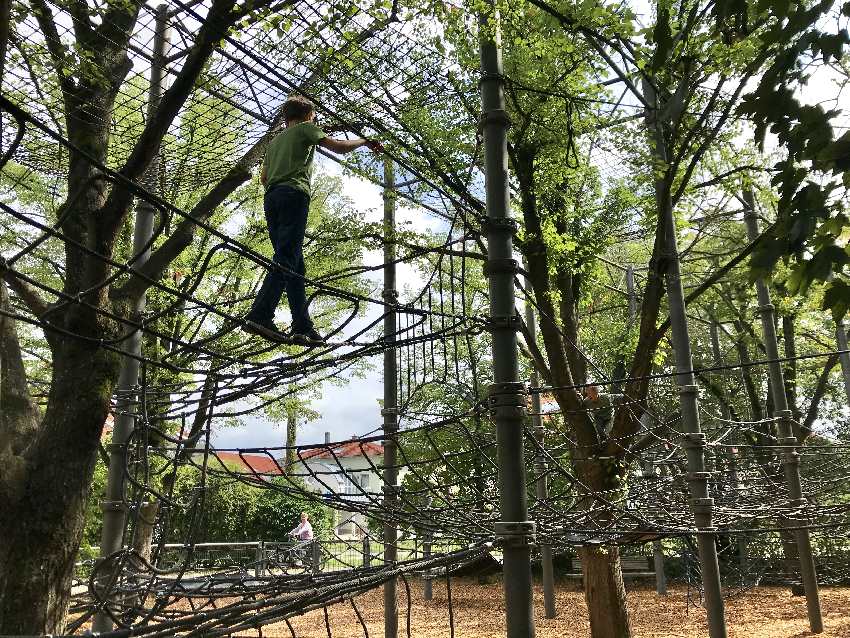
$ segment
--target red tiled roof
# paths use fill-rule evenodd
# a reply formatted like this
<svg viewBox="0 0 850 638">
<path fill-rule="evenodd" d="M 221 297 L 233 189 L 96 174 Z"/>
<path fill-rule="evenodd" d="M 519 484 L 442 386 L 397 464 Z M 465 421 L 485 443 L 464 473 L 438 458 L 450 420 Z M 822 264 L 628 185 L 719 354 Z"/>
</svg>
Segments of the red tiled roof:
<svg viewBox="0 0 850 638">
<path fill-rule="evenodd" d="M 265 455 L 245 454 L 241 454 L 237 452 L 216 452 L 215 454 L 222 463 L 238 465 L 259 474 L 270 474 L 277 475 L 282 474 L 281 465 L 269 456 Z"/>
<path fill-rule="evenodd" d="M 300 457 L 305 460 L 310 459 L 327 459 L 353 457 L 366 455 L 371 457 L 383 455 L 383 445 L 376 442 L 363 442 L 356 440 L 350 440 L 332 445 L 333 455 L 328 447 L 315 448 L 302 453 Z M 237 452 L 226 452 L 222 451 L 214 454 L 221 462 L 239 466 L 258 474 L 277 475 L 282 474 L 283 458 L 279 462 L 267 455 L 247 454 L 241 454 Z"/>
<path fill-rule="evenodd" d="M 351 440 L 335 444 L 329 448 L 325 447 L 314 449 L 301 454 L 301 457 L 305 459 L 312 458 L 322 458 L 326 459 L 354 457 L 366 455 L 371 457 L 383 455 L 384 449 L 382 444 L 375 442 L 364 442 L 356 440 Z"/>
</svg>

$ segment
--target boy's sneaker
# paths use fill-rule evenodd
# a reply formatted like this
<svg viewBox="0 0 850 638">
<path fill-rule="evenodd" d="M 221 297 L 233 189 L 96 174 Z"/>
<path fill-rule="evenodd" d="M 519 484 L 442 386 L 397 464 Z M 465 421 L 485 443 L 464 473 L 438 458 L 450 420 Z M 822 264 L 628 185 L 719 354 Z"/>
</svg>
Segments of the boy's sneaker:
<svg viewBox="0 0 850 638">
<path fill-rule="evenodd" d="M 271 320 L 256 320 L 246 319 L 242 328 L 245 332 L 259 336 L 271 341 L 279 343 L 285 340 L 285 336 Z"/>
<path fill-rule="evenodd" d="M 307 345 L 320 345 L 325 343 L 325 339 L 313 328 L 311 328 L 304 332 L 293 332 L 291 336 L 292 341 L 298 344 Z"/>
</svg>

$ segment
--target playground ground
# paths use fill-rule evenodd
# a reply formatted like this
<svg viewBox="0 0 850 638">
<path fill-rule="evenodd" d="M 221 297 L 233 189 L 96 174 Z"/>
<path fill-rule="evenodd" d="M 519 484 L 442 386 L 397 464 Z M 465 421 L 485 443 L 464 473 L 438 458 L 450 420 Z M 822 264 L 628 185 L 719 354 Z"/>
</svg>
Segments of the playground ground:
<svg viewBox="0 0 850 638">
<path fill-rule="evenodd" d="M 784 588 L 765 587 L 747 591 L 727 599 L 726 608 L 729 638 L 800 638 L 813 635 L 809 632 L 804 597 L 794 597 Z M 653 589 L 639 586 L 629 590 L 628 595 L 634 638 L 705 638 L 708 634 L 704 610 L 687 603 L 687 587 L 673 586 L 666 597 L 658 597 Z M 479 585 L 473 581 L 452 580 L 452 590 L 456 638 L 487 638 L 505 636 L 501 584 Z M 589 636 L 588 621 L 582 593 L 573 585 L 560 585 L 557 592 L 558 619 L 548 620 L 542 617 L 542 589 L 535 588 L 537 638 L 585 638 Z M 411 638 L 428 638 L 449 637 L 448 611 L 445 582 L 434 582 L 434 601 L 423 601 L 422 584 L 411 579 L 412 599 Z M 825 632 L 818 635 L 823 638 L 850 638 L 850 587 L 844 588 L 823 588 L 821 592 Z M 355 638 L 365 635 L 351 606 L 346 604 L 328 608 L 332 637 Z M 380 589 L 357 597 L 357 604 L 366 622 L 370 636 L 383 636 L 383 595 Z M 319 610 L 291 621 L 298 638 L 327 638 L 323 612 Z M 400 637 L 406 636 L 406 599 L 403 585 L 399 583 Z M 290 630 L 282 623 L 264 628 L 265 638 L 290 637 Z"/>
</svg>

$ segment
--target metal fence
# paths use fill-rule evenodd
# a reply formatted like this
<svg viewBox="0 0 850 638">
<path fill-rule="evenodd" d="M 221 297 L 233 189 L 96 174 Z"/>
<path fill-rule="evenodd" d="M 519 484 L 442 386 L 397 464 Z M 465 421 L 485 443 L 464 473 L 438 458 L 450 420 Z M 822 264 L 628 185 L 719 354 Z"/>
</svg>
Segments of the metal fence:
<svg viewBox="0 0 850 638">
<path fill-rule="evenodd" d="M 319 571 L 322 567 L 321 540 L 298 542 L 271 542 L 267 541 L 198 543 L 193 545 L 167 544 L 155 547 L 153 565 L 160 570 L 195 575 L 234 570 L 258 576 L 287 573 L 302 573 L 306 571 Z M 98 547 L 85 548 L 75 566 L 75 580 L 79 583 L 88 578 L 95 564 Z"/>
<path fill-rule="evenodd" d="M 331 538 L 300 542 L 263 541 L 198 543 L 193 545 L 171 544 L 155 546 L 154 561 L 156 569 L 193 575 L 235 570 L 260 576 L 293 573 L 337 571 L 379 566 L 384 563 L 385 543 L 368 536 L 358 539 Z M 397 545 L 397 560 L 404 561 L 459 549 L 461 545 L 436 542 L 427 546 L 419 538 L 401 539 Z M 80 586 L 88 577 L 95 564 L 99 548 L 90 547 L 82 550 L 75 567 L 75 579 Z"/>
</svg>

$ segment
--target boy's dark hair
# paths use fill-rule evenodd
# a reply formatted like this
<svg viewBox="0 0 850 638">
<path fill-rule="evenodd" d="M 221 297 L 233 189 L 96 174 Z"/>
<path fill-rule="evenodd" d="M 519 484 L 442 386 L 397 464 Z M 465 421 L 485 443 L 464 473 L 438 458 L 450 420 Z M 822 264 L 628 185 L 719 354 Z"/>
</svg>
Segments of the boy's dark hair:
<svg viewBox="0 0 850 638">
<path fill-rule="evenodd" d="M 288 98 L 283 106 L 283 115 L 286 122 L 294 120 L 298 120 L 302 121 L 307 119 L 311 114 L 315 112 L 315 108 L 312 102 L 301 96 L 296 95 Z"/>
</svg>

